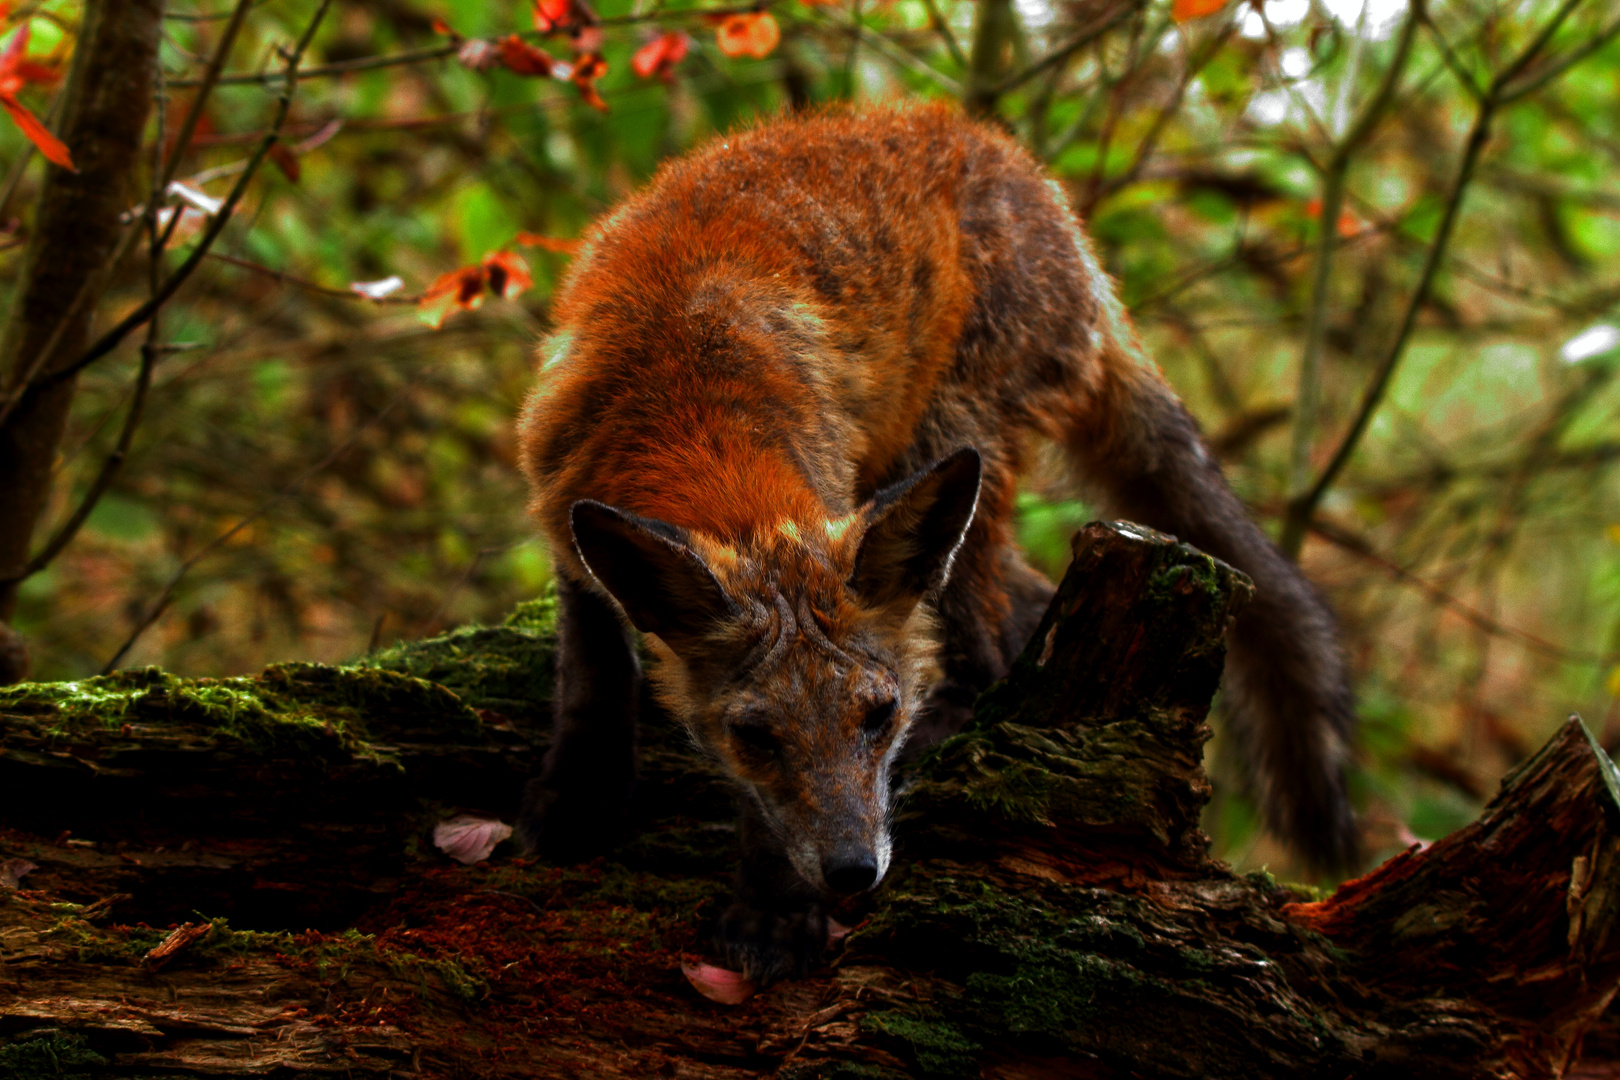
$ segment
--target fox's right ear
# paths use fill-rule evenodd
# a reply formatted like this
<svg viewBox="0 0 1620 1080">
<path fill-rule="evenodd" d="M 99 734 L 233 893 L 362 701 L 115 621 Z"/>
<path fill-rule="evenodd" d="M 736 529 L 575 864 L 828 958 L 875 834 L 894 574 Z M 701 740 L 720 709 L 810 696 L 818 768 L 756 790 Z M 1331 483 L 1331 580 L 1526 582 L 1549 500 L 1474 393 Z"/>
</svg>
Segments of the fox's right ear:
<svg viewBox="0 0 1620 1080">
<path fill-rule="evenodd" d="M 593 500 L 580 500 L 570 508 L 570 522 L 576 550 L 589 571 L 606 587 L 638 630 L 655 635 L 676 652 L 718 623 L 739 612 L 703 559 L 683 542 L 680 529 L 655 519 L 643 518 Z"/>
</svg>

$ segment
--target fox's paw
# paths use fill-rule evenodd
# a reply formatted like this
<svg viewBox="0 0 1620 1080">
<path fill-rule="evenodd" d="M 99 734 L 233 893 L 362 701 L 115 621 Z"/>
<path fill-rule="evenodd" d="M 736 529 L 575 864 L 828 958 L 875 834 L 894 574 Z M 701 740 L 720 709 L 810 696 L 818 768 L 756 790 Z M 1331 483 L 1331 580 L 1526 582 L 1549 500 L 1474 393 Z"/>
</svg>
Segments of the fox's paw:
<svg viewBox="0 0 1620 1080">
<path fill-rule="evenodd" d="M 762 986 L 791 975 L 803 974 L 820 963 L 827 954 L 830 928 L 827 911 L 819 901 L 807 901 L 785 909 L 767 909 L 738 897 L 721 916 L 716 927 L 714 944 L 722 966 L 741 973 Z"/>
<path fill-rule="evenodd" d="M 515 829 L 515 835 L 524 852 L 539 855 L 551 861 L 568 862 L 590 858 L 610 850 L 622 836 L 626 824 L 628 795 L 622 791 L 587 790 L 577 786 L 558 789 L 539 777 L 528 782 Z"/>
</svg>

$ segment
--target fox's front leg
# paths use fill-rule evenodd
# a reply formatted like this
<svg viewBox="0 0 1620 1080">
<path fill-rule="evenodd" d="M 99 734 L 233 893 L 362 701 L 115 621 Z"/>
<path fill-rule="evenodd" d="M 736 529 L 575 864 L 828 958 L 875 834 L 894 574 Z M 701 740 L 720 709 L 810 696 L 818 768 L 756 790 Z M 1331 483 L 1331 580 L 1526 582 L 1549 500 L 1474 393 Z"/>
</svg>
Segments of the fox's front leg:
<svg viewBox="0 0 1620 1080">
<path fill-rule="evenodd" d="M 763 984 L 794 974 L 801 974 L 818 963 L 826 951 L 829 927 L 827 910 L 819 891 L 806 884 L 788 860 L 779 839 L 766 824 L 751 799 L 745 799 L 739 825 L 743 851 L 735 898 L 717 923 L 714 944 L 724 966 Z"/>
<path fill-rule="evenodd" d="M 623 823 L 636 773 L 635 729 L 642 673 L 632 637 L 611 602 L 563 574 L 557 578 L 557 650 L 553 738 L 539 774 L 527 784 L 516 830 L 525 850 L 560 859 L 587 856 L 607 848 Z"/>
</svg>

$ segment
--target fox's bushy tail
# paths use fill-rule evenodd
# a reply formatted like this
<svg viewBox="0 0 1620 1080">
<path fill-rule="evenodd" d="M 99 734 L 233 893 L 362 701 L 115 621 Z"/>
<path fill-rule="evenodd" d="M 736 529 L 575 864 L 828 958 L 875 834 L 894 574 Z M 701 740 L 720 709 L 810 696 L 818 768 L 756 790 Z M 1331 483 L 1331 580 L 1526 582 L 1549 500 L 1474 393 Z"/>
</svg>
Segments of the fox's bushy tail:
<svg viewBox="0 0 1620 1080">
<path fill-rule="evenodd" d="M 1353 701 L 1335 617 L 1319 593 L 1257 527 L 1226 484 L 1192 417 L 1155 371 L 1134 354 L 1104 366 L 1111 384 L 1098 388 L 1105 401 L 1070 436 L 1067 448 L 1073 461 L 1110 514 L 1170 533 L 1242 570 L 1255 582 L 1255 599 L 1238 614 L 1230 636 L 1223 688 L 1228 727 L 1268 826 L 1318 868 L 1348 870 L 1356 865 L 1360 845 L 1344 778 L 1354 725 Z"/>
</svg>

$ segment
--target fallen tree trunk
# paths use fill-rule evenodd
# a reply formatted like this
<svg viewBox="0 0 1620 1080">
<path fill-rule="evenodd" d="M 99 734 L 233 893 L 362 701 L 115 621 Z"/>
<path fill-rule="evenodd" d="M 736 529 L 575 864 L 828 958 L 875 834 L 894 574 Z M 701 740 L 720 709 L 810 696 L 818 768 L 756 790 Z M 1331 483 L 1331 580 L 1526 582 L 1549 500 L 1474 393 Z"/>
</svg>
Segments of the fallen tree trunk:
<svg viewBox="0 0 1620 1080">
<path fill-rule="evenodd" d="M 1619 897 L 1620 777 L 1576 719 L 1509 778 L 1477 823 L 1421 851 L 1408 851 L 1324 901 L 1211 861 L 1197 820 L 1209 790 L 1200 763 L 1228 620 L 1249 589 L 1241 576 L 1199 552 L 1134 527 L 1091 525 L 1076 538 L 1076 561 L 1016 670 L 982 700 L 974 726 L 917 763 L 899 812 L 897 866 L 833 961 L 812 978 L 775 985 L 733 1009 L 706 1002 L 680 976 L 726 895 L 733 849 L 730 795 L 668 722 L 648 721 L 634 836 L 608 858 L 564 868 L 507 857 L 455 868 L 426 839 L 433 823 L 460 809 L 508 815 L 543 736 L 552 634 L 545 604 L 531 605 L 501 627 L 462 631 L 344 668 L 284 664 L 250 680 L 181 680 L 153 671 L 0 692 L 0 865 L 37 866 L 0 900 L 0 1075 L 185 1075 L 846 1077 L 1281 1076 L 1533 1077 L 1564 1074 L 1620 983 L 1620 944 L 1612 934 Z"/>
</svg>

